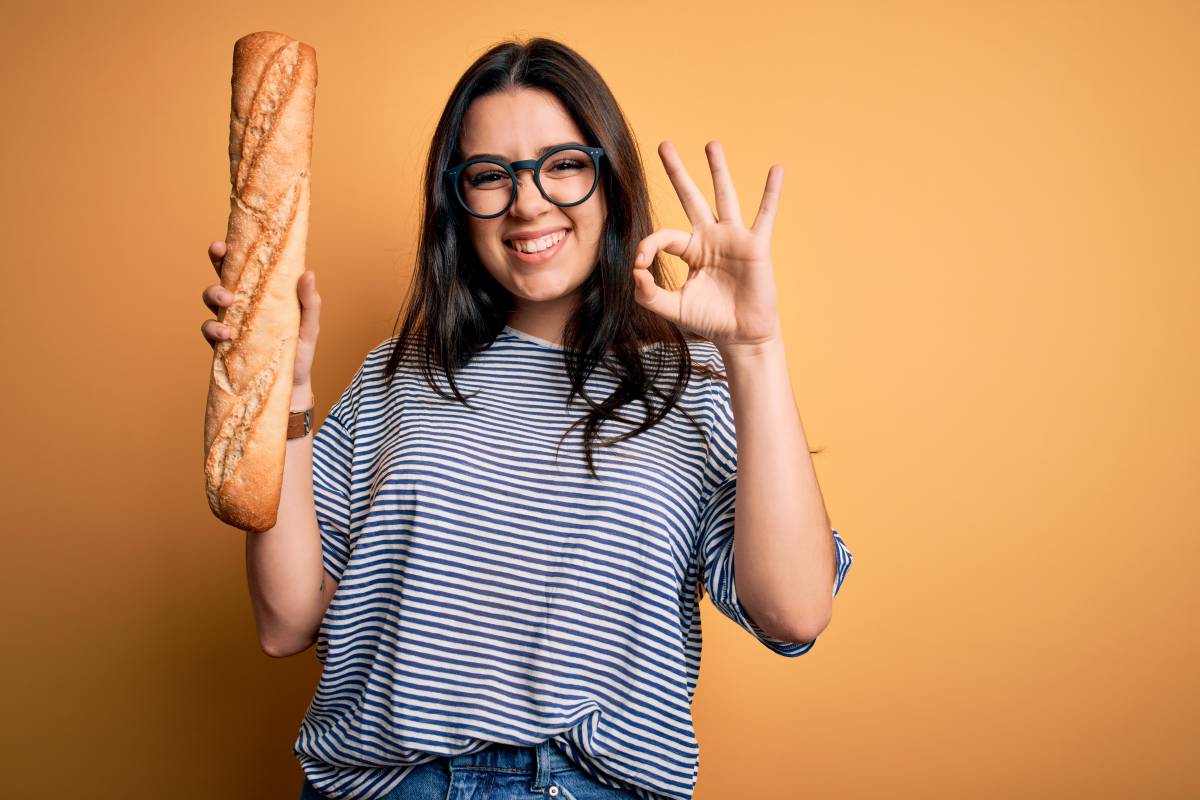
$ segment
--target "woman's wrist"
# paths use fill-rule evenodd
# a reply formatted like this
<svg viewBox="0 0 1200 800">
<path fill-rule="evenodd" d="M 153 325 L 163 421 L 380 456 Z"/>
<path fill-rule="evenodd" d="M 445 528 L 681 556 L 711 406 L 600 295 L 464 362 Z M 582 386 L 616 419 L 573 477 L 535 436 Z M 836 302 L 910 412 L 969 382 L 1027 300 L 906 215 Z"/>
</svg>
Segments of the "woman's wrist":
<svg viewBox="0 0 1200 800">
<path fill-rule="evenodd" d="M 302 411 L 310 409 L 314 406 L 315 398 L 312 391 L 311 384 L 307 383 L 302 385 L 294 386 L 292 391 L 290 411 Z"/>
</svg>

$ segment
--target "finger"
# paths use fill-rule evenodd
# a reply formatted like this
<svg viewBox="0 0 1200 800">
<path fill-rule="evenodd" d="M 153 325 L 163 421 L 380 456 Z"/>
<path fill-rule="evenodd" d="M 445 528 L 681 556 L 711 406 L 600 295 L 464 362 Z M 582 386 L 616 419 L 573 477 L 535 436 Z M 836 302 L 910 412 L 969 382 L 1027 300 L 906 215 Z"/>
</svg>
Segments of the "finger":
<svg viewBox="0 0 1200 800">
<path fill-rule="evenodd" d="M 316 292 L 316 281 L 315 272 L 307 271 L 300 276 L 297 290 L 302 309 L 299 334 L 301 338 L 307 341 L 315 341 L 319 332 L 319 316 L 321 301 L 320 295 Z"/>
<path fill-rule="evenodd" d="M 651 264 L 656 253 L 662 251 L 683 258 L 692 239 L 692 235 L 679 230 L 664 228 L 655 231 L 641 240 L 636 248 L 634 266 L 646 268 Z"/>
<path fill-rule="evenodd" d="M 783 178 L 783 165 L 775 164 L 769 170 L 763 195 L 757 215 L 751 229 L 755 232 L 770 236 L 773 229 L 773 224 L 777 210 Z"/>
<path fill-rule="evenodd" d="M 691 234 L 676 230 L 664 228 L 655 231 L 640 241 L 635 252 L 635 261 L 633 275 L 635 286 L 635 298 L 638 303 L 664 318 L 673 322 L 679 322 L 682 296 L 681 291 L 663 289 L 657 285 L 649 267 L 660 250 L 681 257 L 685 254 L 692 238 Z"/>
<path fill-rule="evenodd" d="M 663 289 L 656 284 L 653 274 L 647 268 L 640 268 L 633 271 L 635 286 L 634 292 L 636 301 L 656 314 L 672 322 L 678 323 L 681 318 L 681 309 L 682 295 L 681 291 Z"/>
<path fill-rule="evenodd" d="M 220 309 L 227 307 L 231 304 L 233 297 L 232 293 L 220 284 L 213 284 L 206 288 L 202 294 L 202 298 L 205 305 L 214 313 L 219 313 Z"/>
<path fill-rule="evenodd" d="M 215 346 L 218 342 L 226 340 L 230 338 L 230 332 L 228 327 L 214 319 L 203 321 L 201 328 L 203 334 L 206 340 Z"/>
<path fill-rule="evenodd" d="M 689 219 L 693 225 L 715 222 L 715 218 L 704 197 L 685 169 L 673 144 L 667 140 L 659 145 L 659 153 L 664 163 L 665 168 Z"/>
<path fill-rule="evenodd" d="M 728 169 L 723 147 L 719 142 L 714 140 L 706 144 L 706 152 L 713 180 L 715 199 L 719 221 L 736 223 L 739 227 L 744 225 L 739 203 L 731 175 Z"/>
<path fill-rule="evenodd" d="M 209 258 L 219 277 L 220 275 L 224 257 L 227 252 L 227 247 L 225 242 L 217 240 L 211 243 L 208 252 Z"/>
</svg>

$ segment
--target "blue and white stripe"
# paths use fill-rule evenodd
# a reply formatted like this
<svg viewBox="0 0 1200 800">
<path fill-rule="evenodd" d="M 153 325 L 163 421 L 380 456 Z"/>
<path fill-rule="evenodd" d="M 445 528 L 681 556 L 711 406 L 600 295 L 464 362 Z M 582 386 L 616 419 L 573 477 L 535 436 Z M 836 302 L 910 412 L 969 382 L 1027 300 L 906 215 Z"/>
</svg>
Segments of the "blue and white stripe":
<svg viewBox="0 0 1200 800">
<path fill-rule="evenodd" d="M 329 796 L 341 800 L 377 800 L 396 787 L 415 766 L 437 757 L 474 752 L 494 742 L 531 746 L 547 738 L 584 771 L 605 785 L 631 790 L 643 800 L 691 800 L 700 759 L 690 709 L 699 674 L 701 650 L 700 612 L 694 586 L 701 576 L 713 604 L 766 646 L 787 658 L 805 654 L 814 642 L 784 642 L 767 636 L 751 622 L 735 593 L 733 555 L 736 441 L 727 384 L 693 377 L 680 402 L 709 433 L 711 450 L 677 407 L 656 427 L 614 447 L 594 450 L 599 479 L 591 478 L 582 459 L 582 425 L 561 436 L 587 409 L 578 397 L 566 408 L 569 386 L 559 346 L 507 327 L 455 377 L 472 408 L 438 397 L 414 369 L 402 369 L 388 387 L 382 373 L 393 339 L 373 347 L 313 439 L 313 484 L 325 569 L 340 583 L 320 627 L 315 654 L 325 667 L 292 749 L 311 782 Z M 601 439 L 636 428 L 641 405 L 602 425 Z M 601 366 L 586 385 L 597 402 L 609 395 L 617 381 Z M 836 529 L 836 595 L 853 560 Z M 719 351 L 709 342 L 691 342 L 694 360 L 722 368 Z"/>
</svg>

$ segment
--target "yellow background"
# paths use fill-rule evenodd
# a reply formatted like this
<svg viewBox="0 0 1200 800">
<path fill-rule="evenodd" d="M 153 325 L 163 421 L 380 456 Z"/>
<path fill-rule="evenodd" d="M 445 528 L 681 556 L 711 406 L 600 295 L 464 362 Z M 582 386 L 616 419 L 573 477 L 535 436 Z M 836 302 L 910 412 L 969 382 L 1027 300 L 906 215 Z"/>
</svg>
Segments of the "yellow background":
<svg viewBox="0 0 1200 800">
<path fill-rule="evenodd" d="M 6 603 L 0 796 L 16 798 L 294 798 L 302 780 L 290 747 L 319 674 L 314 652 L 275 661 L 258 650 L 246 587 L 243 536 L 212 518 L 203 496 L 202 425 L 212 352 L 201 336 L 201 290 L 216 279 L 204 251 L 227 225 L 229 82 L 233 41 L 252 30 L 279 30 L 315 46 L 319 60 L 308 259 L 324 301 L 314 383 L 321 418 L 371 346 L 390 336 L 413 260 L 421 163 L 443 102 L 459 73 L 491 43 L 511 35 L 561 37 L 600 69 L 632 122 L 651 178 L 660 224 L 688 228 L 654 148 L 670 138 L 711 200 L 703 143 L 723 142 L 748 219 L 772 162 L 786 167 L 774 252 L 791 373 L 830 515 L 856 557 L 830 625 L 809 654 L 791 661 L 769 653 L 705 602 L 705 660 L 694 711 L 703 752 L 697 798 L 1196 797 L 1197 656 L 1198 296 L 1200 6 L 1195 3 L 734 3 L 695 0 L 645 7 L 637 3 L 85 3 L 8 6 L 0 32 L 3 194 Z"/>
</svg>

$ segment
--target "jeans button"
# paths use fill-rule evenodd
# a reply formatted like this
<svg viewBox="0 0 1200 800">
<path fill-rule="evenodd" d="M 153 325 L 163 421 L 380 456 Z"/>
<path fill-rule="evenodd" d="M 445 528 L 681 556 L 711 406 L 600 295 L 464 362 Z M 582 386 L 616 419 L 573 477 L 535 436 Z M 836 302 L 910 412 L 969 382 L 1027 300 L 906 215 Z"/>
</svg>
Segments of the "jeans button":
<svg viewBox="0 0 1200 800">
<path fill-rule="evenodd" d="M 549 795 L 553 796 L 557 796 L 559 794 L 559 790 L 557 786 L 551 786 L 548 791 Z"/>
</svg>

